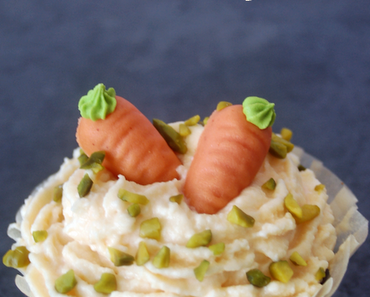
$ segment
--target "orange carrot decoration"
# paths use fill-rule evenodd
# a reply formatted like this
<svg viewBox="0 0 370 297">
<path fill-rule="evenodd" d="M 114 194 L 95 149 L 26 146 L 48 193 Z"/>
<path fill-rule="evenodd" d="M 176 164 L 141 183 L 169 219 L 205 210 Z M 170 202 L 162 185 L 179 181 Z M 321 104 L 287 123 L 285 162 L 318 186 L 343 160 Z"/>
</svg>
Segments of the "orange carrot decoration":
<svg viewBox="0 0 370 297">
<path fill-rule="evenodd" d="M 116 175 L 120 174 L 124 175 L 126 179 L 144 185 L 156 182 L 168 181 L 178 177 L 176 169 L 181 163 L 177 156 L 169 147 L 163 138 L 148 119 L 133 105 L 125 99 L 116 95 L 113 88 L 106 90 L 104 84 L 99 84 L 94 89 L 89 91 L 87 95 L 82 97 L 79 103 L 79 107 L 82 116 L 79 120 L 76 135 L 77 142 L 86 154 L 90 156 L 94 152 L 103 150 L 106 154 L 103 166 Z"/>
<path fill-rule="evenodd" d="M 269 150 L 272 132 L 271 127 L 275 119 L 274 104 L 270 103 L 264 99 L 256 97 L 247 97 L 242 105 L 233 105 L 214 112 L 209 119 L 199 140 L 198 146 L 186 177 L 183 191 L 190 207 L 194 208 L 199 213 L 215 214 L 233 199 L 239 195 L 242 190 L 251 184 L 262 164 Z"/>
</svg>

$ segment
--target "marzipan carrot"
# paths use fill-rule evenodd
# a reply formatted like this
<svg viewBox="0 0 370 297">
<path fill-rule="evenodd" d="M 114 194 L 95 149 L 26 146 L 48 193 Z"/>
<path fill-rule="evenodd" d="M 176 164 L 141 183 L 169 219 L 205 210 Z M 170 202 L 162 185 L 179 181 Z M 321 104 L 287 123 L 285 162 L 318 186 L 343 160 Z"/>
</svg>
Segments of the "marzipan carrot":
<svg viewBox="0 0 370 297">
<path fill-rule="evenodd" d="M 115 95 L 114 89 L 105 90 L 104 84 L 99 84 L 85 96 L 80 99 L 79 106 L 82 116 L 79 120 L 76 134 L 76 138 L 79 145 L 86 154 L 90 156 L 93 152 L 100 151 L 104 151 L 106 155 L 102 165 L 116 175 L 120 174 L 124 175 L 126 179 L 144 185 L 156 182 L 168 181 L 179 177 L 176 169 L 181 163 L 176 154 L 172 151 L 163 138 L 148 119 L 132 104 L 124 98 Z"/>
<path fill-rule="evenodd" d="M 233 199 L 239 195 L 242 190 L 251 184 L 262 164 L 269 150 L 272 131 L 271 126 L 275 118 L 274 105 L 259 97 L 249 97 L 240 105 L 233 105 L 214 112 L 209 119 L 199 140 L 198 146 L 187 174 L 183 190 L 185 196 L 190 207 L 194 209 L 199 213 L 215 214 L 224 207 Z M 260 124 L 262 118 L 261 130 L 256 124 Z M 247 115 L 243 114 L 243 107 Z M 250 123 L 247 119 L 256 123 Z"/>
</svg>

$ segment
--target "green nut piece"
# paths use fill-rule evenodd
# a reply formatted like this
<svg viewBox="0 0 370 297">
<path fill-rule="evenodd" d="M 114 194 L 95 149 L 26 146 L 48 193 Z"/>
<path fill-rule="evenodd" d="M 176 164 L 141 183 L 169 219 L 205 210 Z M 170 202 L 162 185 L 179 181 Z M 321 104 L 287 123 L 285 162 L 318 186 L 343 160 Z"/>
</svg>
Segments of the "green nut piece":
<svg viewBox="0 0 370 297">
<path fill-rule="evenodd" d="M 135 257 L 136 264 L 139 266 L 141 266 L 148 262 L 150 259 L 150 255 L 146 245 L 144 241 L 141 241 L 139 244 L 139 246 L 136 254 Z"/>
<path fill-rule="evenodd" d="M 228 221 L 234 224 L 247 228 L 253 227 L 255 222 L 254 218 L 248 215 L 241 210 L 241 209 L 234 205 L 231 211 L 228 213 L 227 218 Z"/>
<path fill-rule="evenodd" d="M 320 214 L 320 208 L 316 205 L 312 205 L 306 204 L 302 206 L 302 216 L 301 218 L 295 217 L 296 221 L 298 224 L 313 220 L 315 218 Z"/>
<path fill-rule="evenodd" d="M 81 152 L 80 157 L 79 155 L 78 160 L 81 167 L 89 158 L 84 152 Z"/>
<path fill-rule="evenodd" d="M 114 248 L 110 247 L 108 247 L 108 250 L 110 255 L 110 259 L 115 266 L 117 267 L 122 266 L 128 266 L 132 265 L 135 259 L 134 258 L 134 257 L 126 253 Z"/>
<path fill-rule="evenodd" d="M 88 174 L 86 173 L 80 182 L 77 188 L 80 198 L 82 198 L 88 195 L 92 187 L 93 183 L 93 182 L 90 178 Z"/>
<path fill-rule="evenodd" d="M 279 262 L 275 262 L 271 263 L 269 267 L 270 273 L 275 279 L 284 283 L 286 283 L 290 280 L 294 273 L 292 269 L 290 267 L 287 261 L 277 261 Z"/>
<path fill-rule="evenodd" d="M 119 189 L 117 196 L 122 200 L 125 201 L 132 203 L 136 203 L 138 204 L 145 205 L 149 203 L 149 201 L 147 197 L 143 195 L 135 193 L 130 192 L 124 189 Z"/>
<path fill-rule="evenodd" d="M 127 208 L 128 213 L 131 217 L 135 217 L 139 215 L 141 211 L 140 205 L 136 203 L 132 204 Z"/>
<path fill-rule="evenodd" d="M 28 266 L 30 263 L 28 256 L 30 252 L 29 252 L 25 246 L 20 246 L 18 247 L 17 247 L 13 250 L 9 250 L 3 257 L 3 264 L 8 267 L 16 268 L 20 268 Z"/>
<path fill-rule="evenodd" d="M 220 255 L 224 252 L 225 248 L 225 244 L 222 242 L 215 244 L 208 247 L 213 253 L 216 256 Z"/>
<path fill-rule="evenodd" d="M 170 203 L 171 202 L 175 202 L 174 203 L 180 204 L 184 196 L 182 195 L 184 194 L 180 194 L 172 196 L 169 198 Z"/>
<path fill-rule="evenodd" d="M 294 143 L 293 145 L 292 143 L 273 133 L 272 134 L 272 135 L 269 152 L 274 156 L 278 158 L 284 159 L 285 158 L 287 153 L 292 151 L 294 147 Z"/>
<path fill-rule="evenodd" d="M 48 236 L 48 232 L 45 230 L 41 230 L 37 231 L 34 231 L 32 234 L 33 238 L 36 243 L 41 242 L 43 242 Z"/>
<path fill-rule="evenodd" d="M 203 120 L 202 124 L 203 124 L 204 127 L 207 123 L 209 119 L 209 117 L 205 117 Z"/>
<path fill-rule="evenodd" d="M 271 140 L 269 151 L 269 153 L 275 157 L 280 158 L 278 159 L 283 159 L 286 157 L 287 153 L 287 148 L 284 144 Z"/>
<path fill-rule="evenodd" d="M 314 189 L 316 191 L 320 193 L 325 189 L 325 185 L 321 184 L 317 185 L 316 185 Z"/>
<path fill-rule="evenodd" d="M 209 244 L 212 239 L 212 234 L 211 230 L 205 230 L 205 231 L 195 234 L 189 239 L 186 245 L 187 248 L 196 248 L 201 246 L 205 246 Z"/>
<path fill-rule="evenodd" d="M 220 101 L 217 106 L 216 109 L 218 111 L 219 111 L 227 107 L 232 105 L 232 103 L 225 101 Z"/>
<path fill-rule="evenodd" d="M 285 140 L 288 141 L 292 140 L 291 139 L 293 134 L 291 130 L 287 128 L 282 128 L 280 132 L 281 137 Z"/>
<path fill-rule="evenodd" d="M 321 267 L 320 267 L 316 273 L 315 275 L 315 279 L 320 282 L 324 277 L 325 279 L 326 274 L 325 269 Z"/>
<path fill-rule="evenodd" d="M 276 183 L 274 179 L 272 178 L 269 179 L 269 180 L 264 183 L 261 187 L 264 189 L 269 190 L 274 190 L 276 187 Z"/>
<path fill-rule="evenodd" d="M 200 116 L 198 115 L 196 115 L 192 117 L 185 121 L 184 124 L 187 126 L 193 126 L 197 124 L 200 120 Z"/>
<path fill-rule="evenodd" d="M 143 238 L 149 238 L 158 240 L 160 239 L 161 231 L 161 225 L 158 218 L 154 217 L 156 218 L 149 219 L 142 222 L 140 226 L 140 231 L 139 236 Z"/>
<path fill-rule="evenodd" d="M 167 246 L 163 246 L 155 256 L 153 259 L 153 262 L 152 262 L 155 267 L 159 269 L 169 267 L 170 261 L 170 250 Z"/>
<path fill-rule="evenodd" d="M 279 136 L 274 133 L 272 133 L 272 140 L 276 142 L 281 143 L 287 147 L 287 152 L 291 152 L 293 150 L 294 146 L 294 144 L 290 143 L 292 142 L 286 140 Z"/>
<path fill-rule="evenodd" d="M 305 168 L 304 166 L 300 164 L 299 166 L 298 164 L 298 170 L 301 171 L 305 171 L 306 170 L 306 166 Z"/>
<path fill-rule="evenodd" d="M 295 251 L 295 253 L 294 251 L 290 257 L 290 259 L 295 265 L 300 266 L 307 266 L 307 262 L 303 259 L 299 253 Z"/>
<path fill-rule="evenodd" d="M 91 169 L 95 174 L 102 170 L 104 168 L 102 165 L 102 163 L 105 157 L 105 152 L 103 151 L 99 151 L 91 154 L 91 156 L 82 164 L 80 168 L 83 169 Z"/>
<path fill-rule="evenodd" d="M 183 154 L 187 153 L 187 147 L 185 142 L 179 133 L 175 131 L 172 127 L 162 121 L 158 119 L 153 119 L 153 124 L 154 126 L 162 136 L 173 151 Z"/>
<path fill-rule="evenodd" d="M 103 273 L 101 276 L 100 280 L 96 283 L 94 285 L 94 290 L 99 293 L 108 294 L 109 294 L 117 289 L 117 286 L 116 277 L 114 274 L 110 273 Z"/>
<path fill-rule="evenodd" d="M 180 136 L 185 137 L 191 134 L 191 130 L 188 127 L 188 126 L 182 123 L 179 126 L 179 132 Z"/>
<path fill-rule="evenodd" d="M 209 261 L 205 260 L 203 260 L 199 266 L 194 269 L 194 274 L 198 281 L 202 282 L 207 271 L 209 267 L 210 263 Z"/>
<path fill-rule="evenodd" d="M 296 218 L 301 218 L 303 217 L 303 213 L 302 209 L 298 204 L 297 202 L 293 197 L 291 193 L 288 193 L 284 200 L 284 204 L 288 211 Z"/>
<path fill-rule="evenodd" d="M 330 277 L 330 272 L 328 268 L 325 270 L 325 276 L 319 281 L 321 285 L 322 284 L 323 285 Z"/>
<path fill-rule="evenodd" d="M 63 184 L 62 184 L 60 185 L 59 185 L 55 187 L 54 186 L 53 193 L 53 201 L 58 202 L 60 202 L 62 200 L 63 192 Z"/>
<path fill-rule="evenodd" d="M 246 274 L 248 281 L 253 285 L 257 287 L 262 287 L 266 286 L 270 283 L 271 279 L 271 278 L 263 274 L 260 270 L 256 269 L 251 269 L 253 270 L 249 270 Z"/>
<path fill-rule="evenodd" d="M 74 271 L 71 269 L 66 273 L 60 276 L 55 282 L 55 287 L 56 291 L 62 294 L 66 294 L 72 290 L 77 284 L 77 281 L 75 277 Z"/>
</svg>

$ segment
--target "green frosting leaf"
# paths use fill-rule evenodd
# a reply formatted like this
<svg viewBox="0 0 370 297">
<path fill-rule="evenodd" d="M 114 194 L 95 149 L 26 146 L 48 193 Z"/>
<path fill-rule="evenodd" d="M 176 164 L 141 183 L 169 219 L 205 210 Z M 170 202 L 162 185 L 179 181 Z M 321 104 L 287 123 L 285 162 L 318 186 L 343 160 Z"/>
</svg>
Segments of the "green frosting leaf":
<svg viewBox="0 0 370 297">
<path fill-rule="evenodd" d="M 273 125 L 276 116 L 274 108 L 275 104 L 269 102 L 265 99 L 258 97 L 254 96 L 250 96 L 245 99 L 242 104 L 243 108 L 243 113 L 246 115 L 247 121 L 257 126 L 262 130 Z"/>
<path fill-rule="evenodd" d="M 106 89 L 104 84 L 98 84 L 92 90 L 88 91 L 87 95 L 81 97 L 78 106 L 82 117 L 90 119 L 94 121 L 101 119 L 105 119 L 107 115 L 111 113 L 115 110 L 117 102 L 115 98 L 116 94 L 115 90 L 112 88 Z"/>
</svg>

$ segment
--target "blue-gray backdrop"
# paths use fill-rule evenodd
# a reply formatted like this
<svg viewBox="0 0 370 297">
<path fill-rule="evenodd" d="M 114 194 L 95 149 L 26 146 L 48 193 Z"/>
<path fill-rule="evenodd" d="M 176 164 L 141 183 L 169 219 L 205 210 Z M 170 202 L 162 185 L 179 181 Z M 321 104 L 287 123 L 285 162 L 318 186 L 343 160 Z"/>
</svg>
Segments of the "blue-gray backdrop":
<svg viewBox="0 0 370 297">
<path fill-rule="evenodd" d="M 0 4 L 0 145 L 1 154 L 0 175 L 1 202 L 0 215 L 0 255 L 4 254 L 13 242 L 6 235 L 7 224 L 13 222 L 16 211 L 36 185 L 59 168 L 64 156 L 70 156 L 77 145 L 74 136 L 79 113 L 77 107 L 78 99 L 99 82 L 115 88 L 118 94 L 133 102 L 150 120 L 154 117 L 167 121 L 183 120 L 197 113 L 203 116 L 209 115 L 218 101 L 225 100 L 239 104 L 246 96 L 257 95 L 276 103 L 277 119 L 273 130 L 278 131 L 284 126 L 292 128 L 294 133 L 293 142 L 321 160 L 345 182 L 358 198 L 360 211 L 369 219 L 370 179 L 370 135 L 369 131 L 370 99 L 370 8 L 368 0 L 283 1 L 261 0 L 209 0 L 105 1 L 2 0 Z M 351 260 L 348 270 L 336 296 L 368 296 L 370 291 L 370 244 L 368 239 Z M 23 296 L 16 288 L 13 281 L 16 271 L 0 264 L 0 296 Z"/>
</svg>

